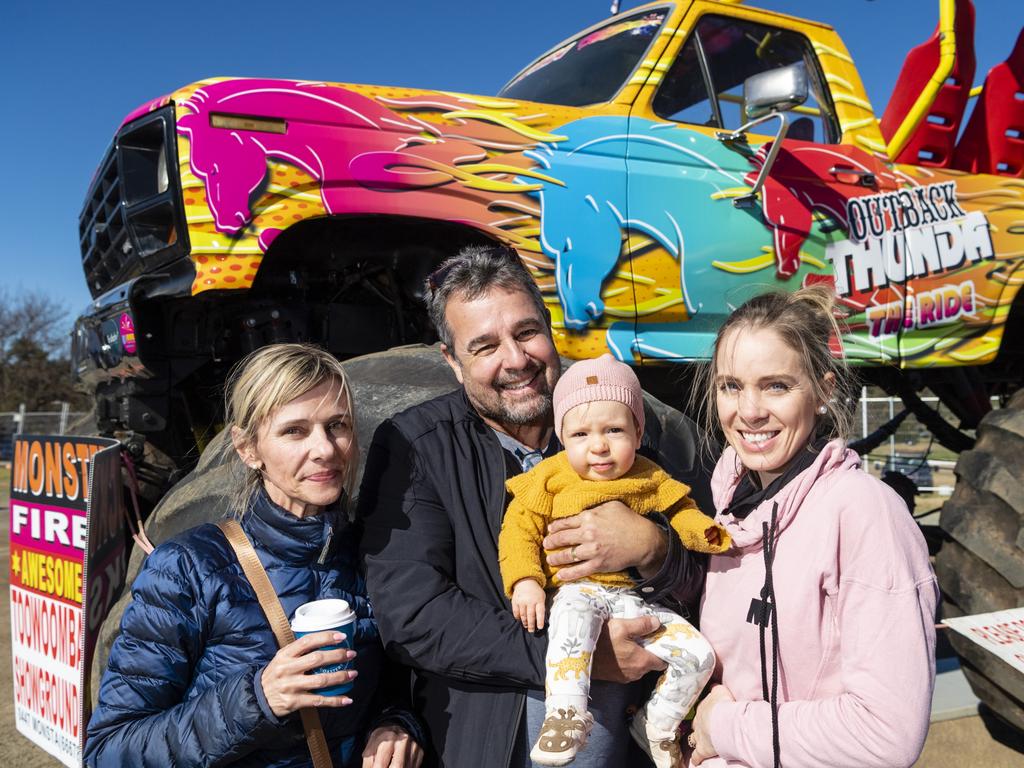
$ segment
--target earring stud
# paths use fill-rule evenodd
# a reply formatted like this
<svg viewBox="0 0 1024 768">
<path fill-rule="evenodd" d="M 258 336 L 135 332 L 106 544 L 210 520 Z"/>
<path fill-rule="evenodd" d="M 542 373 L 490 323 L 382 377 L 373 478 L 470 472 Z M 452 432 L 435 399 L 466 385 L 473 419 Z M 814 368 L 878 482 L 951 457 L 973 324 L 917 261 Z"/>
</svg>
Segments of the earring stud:
<svg viewBox="0 0 1024 768">
<path fill-rule="evenodd" d="M 828 411 L 827 406 L 823 404 L 818 406 L 816 410 L 819 415 L 826 415 Z"/>
</svg>

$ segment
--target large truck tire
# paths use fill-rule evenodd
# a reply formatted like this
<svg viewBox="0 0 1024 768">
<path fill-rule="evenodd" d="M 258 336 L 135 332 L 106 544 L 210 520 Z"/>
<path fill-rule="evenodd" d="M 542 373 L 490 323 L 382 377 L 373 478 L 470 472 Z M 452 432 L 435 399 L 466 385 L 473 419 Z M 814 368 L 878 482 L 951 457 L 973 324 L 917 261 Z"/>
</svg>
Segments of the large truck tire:
<svg viewBox="0 0 1024 768">
<path fill-rule="evenodd" d="M 943 507 L 939 526 L 953 539 L 944 543 L 936 558 L 936 571 L 943 594 L 943 616 L 950 617 L 982 613 L 1024 606 L 1024 389 L 1015 394 L 1005 408 L 991 412 L 979 424 L 976 443 L 972 449 L 961 454 L 956 466 L 957 483 L 953 494 Z M 950 641 L 961 659 L 963 670 L 974 692 L 987 708 L 1019 730 L 1024 732 L 1024 674 L 962 635 L 950 630 Z"/>
<path fill-rule="evenodd" d="M 372 436 L 382 421 L 407 408 L 452 390 L 459 385 L 437 346 L 414 345 L 354 358 L 343 363 L 351 381 L 356 410 L 357 434 L 360 450 L 360 477 Z M 156 507 L 146 522 L 146 530 L 151 542 L 158 544 L 191 527 L 218 520 L 228 507 L 241 475 L 240 461 L 229 445 L 227 431 L 223 429 L 207 446 L 194 470 L 173 487 Z M 697 433 L 693 423 L 681 412 L 646 394 L 648 436 L 658 441 L 664 468 L 689 485 L 694 498 L 703 509 L 711 509 L 709 478 L 716 457 L 703 449 L 694 438 Z M 101 627 L 91 670 L 92 703 L 95 707 L 101 678 L 112 645 L 119 631 L 121 617 L 131 598 L 127 587 Z M 131 554 L 126 573 L 126 585 L 132 584 L 146 556 L 136 547 Z M 571 362 L 563 359 L 563 369 Z"/>
</svg>

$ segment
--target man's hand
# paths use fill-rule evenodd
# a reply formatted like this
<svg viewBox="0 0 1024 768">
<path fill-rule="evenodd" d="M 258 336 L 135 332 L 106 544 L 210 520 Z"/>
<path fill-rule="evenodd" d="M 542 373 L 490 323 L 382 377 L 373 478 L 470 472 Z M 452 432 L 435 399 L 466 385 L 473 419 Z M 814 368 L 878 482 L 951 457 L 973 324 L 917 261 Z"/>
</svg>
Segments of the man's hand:
<svg viewBox="0 0 1024 768">
<path fill-rule="evenodd" d="M 544 628 L 545 618 L 545 600 L 546 596 L 543 588 L 534 579 L 527 578 L 518 580 L 514 585 L 511 600 L 514 617 L 518 620 L 531 632 Z"/>
<path fill-rule="evenodd" d="M 693 724 L 693 737 L 696 745 L 690 759 L 694 765 L 698 765 L 706 759 L 718 754 L 712 742 L 710 732 L 710 715 L 713 708 L 722 701 L 735 701 L 734 697 L 725 685 L 718 684 L 713 686 L 707 696 L 698 704 Z"/>
<path fill-rule="evenodd" d="M 598 639 L 593 661 L 592 677 L 603 680 L 620 683 L 628 683 L 639 679 L 651 671 L 665 669 L 667 664 L 637 643 L 638 639 L 658 630 L 661 625 L 655 616 L 642 616 L 630 619 L 610 619 L 603 627 Z"/>
<path fill-rule="evenodd" d="M 572 517 L 552 520 L 543 544 L 548 565 L 562 567 L 557 576 L 563 581 L 568 582 L 588 577 L 596 573 L 611 573 L 635 566 L 644 578 L 650 578 L 661 568 L 668 550 L 667 534 L 654 523 L 635 512 L 619 501 L 611 501 L 584 511 Z"/>
</svg>

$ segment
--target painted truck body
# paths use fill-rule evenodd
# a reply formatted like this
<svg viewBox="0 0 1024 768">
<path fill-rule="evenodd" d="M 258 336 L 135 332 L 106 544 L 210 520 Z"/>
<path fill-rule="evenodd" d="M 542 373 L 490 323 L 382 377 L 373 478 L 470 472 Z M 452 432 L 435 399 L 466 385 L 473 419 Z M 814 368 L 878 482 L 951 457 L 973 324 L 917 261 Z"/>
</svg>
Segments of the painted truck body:
<svg viewBox="0 0 1024 768">
<path fill-rule="evenodd" d="M 354 302 L 366 312 L 346 311 L 330 298 L 333 282 L 384 241 L 407 308 L 414 302 L 424 273 L 458 241 L 506 242 L 528 263 L 550 306 L 558 350 L 574 359 L 610 352 L 633 365 L 706 359 L 713 334 L 731 308 L 757 292 L 822 282 L 834 285 L 847 316 L 842 352 L 856 364 L 914 369 L 983 365 L 997 358 L 1011 309 L 1024 281 L 1024 182 L 1019 178 L 889 162 L 879 125 L 847 50 L 832 28 L 753 8 L 698 0 L 647 5 L 595 26 L 537 59 L 495 97 L 315 81 L 217 78 L 195 83 L 145 105 L 126 118 L 90 190 L 80 223 L 85 270 L 96 299 L 75 330 L 77 374 L 98 392 L 101 424 L 144 433 L 164 430 L 180 391 L 198 370 L 273 340 L 308 337 L 350 355 L 417 338 L 380 332 L 389 321 L 368 301 Z M 752 185 L 773 136 L 750 133 L 737 143 L 716 135 L 743 96 L 731 81 L 702 98 L 691 83 L 730 62 L 753 50 L 766 67 L 798 57 L 808 71 L 813 98 L 792 113 L 797 119 L 752 207 L 734 204 Z M 578 108 L 525 100 L 516 94 L 568 88 L 557 83 L 598 54 L 609 58 L 612 81 L 574 85 L 602 99 Z M 326 220 L 358 227 L 357 243 L 334 238 L 328 258 L 307 235 Z"/>
</svg>

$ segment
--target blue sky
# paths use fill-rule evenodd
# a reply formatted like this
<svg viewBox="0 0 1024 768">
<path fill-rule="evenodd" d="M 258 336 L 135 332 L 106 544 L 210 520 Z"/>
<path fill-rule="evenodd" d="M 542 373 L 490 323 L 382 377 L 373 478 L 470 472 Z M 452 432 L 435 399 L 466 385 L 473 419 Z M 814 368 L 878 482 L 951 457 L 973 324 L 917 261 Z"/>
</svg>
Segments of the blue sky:
<svg viewBox="0 0 1024 768">
<path fill-rule="evenodd" d="M 1 285 L 12 291 L 38 290 L 57 298 L 74 318 L 90 301 L 80 267 L 77 218 L 90 178 L 122 117 L 143 102 L 195 80 L 218 75 L 278 77 L 389 84 L 493 94 L 520 68 L 552 45 L 607 15 L 609 0 L 482 0 L 355 2 L 283 2 L 220 0 L 157 2 L 142 0 L 3 0 L 0 27 L 4 31 L 5 95 L 0 123 L 0 145 L 5 147 L 0 249 Z M 938 18 L 938 0 L 752 0 L 751 4 L 829 23 L 837 29 L 854 57 L 877 113 L 883 110 L 907 50 L 930 35 Z M 977 82 L 1009 52 L 1024 18 L 1024 5 L 1018 0 L 976 0 Z M 625 0 L 623 9 L 641 4 Z"/>
</svg>

